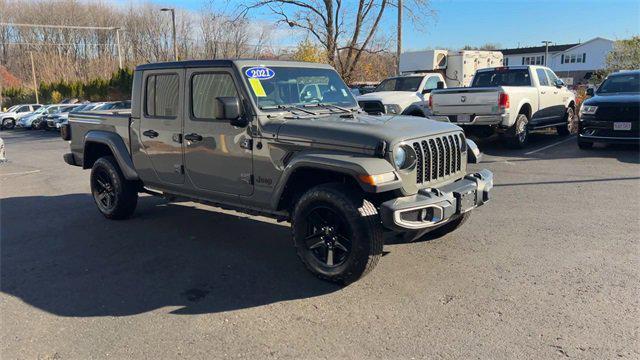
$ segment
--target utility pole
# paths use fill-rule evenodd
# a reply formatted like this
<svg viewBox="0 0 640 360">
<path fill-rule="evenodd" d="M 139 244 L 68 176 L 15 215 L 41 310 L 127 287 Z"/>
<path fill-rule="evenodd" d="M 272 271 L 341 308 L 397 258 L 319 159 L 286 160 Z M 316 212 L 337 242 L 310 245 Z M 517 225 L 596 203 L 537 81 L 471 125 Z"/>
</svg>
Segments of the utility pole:
<svg viewBox="0 0 640 360">
<path fill-rule="evenodd" d="M 34 61 L 33 56 L 33 52 L 30 51 L 31 66 L 32 70 L 32 75 L 34 91 L 36 99 L 36 103 L 39 104 L 39 100 L 38 89 L 36 79 Z"/>
<path fill-rule="evenodd" d="M 115 28 L 116 33 L 116 37 L 117 49 L 119 65 L 119 69 L 123 69 L 123 62 L 121 50 L 120 36 L 119 34 L 120 28 Z"/>
<path fill-rule="evenodd" d="M 551 43 L 551 41 L 548 41 L 546 40 L 541 42 L 544 44 L 545 44 L 545 53 L 544 62 L 544 66 L 547 66 L 548 56 L 548 51 L 549 43 Z"/>
<path fill-rule="evenodd" d="M 398 0 L 398 9 L 397 32 L 397 60 L 396 58 L 397 66 L 397 74 L 400 75 L 400 58 L 402 50 L 402 18 L 403 4 L 403 0 Z"/>
<path fill-rule="evenodd" d="M 173 47 L 174 53 L 174 57 L 175 61 L 178 61 L 178 55 L 177 44 L 176 35 L 175 14 L 175 10 L 172 8 L 162 8 L 161 11 L 169 11 L 171 12 L 172 24 Z"/>
</svg>

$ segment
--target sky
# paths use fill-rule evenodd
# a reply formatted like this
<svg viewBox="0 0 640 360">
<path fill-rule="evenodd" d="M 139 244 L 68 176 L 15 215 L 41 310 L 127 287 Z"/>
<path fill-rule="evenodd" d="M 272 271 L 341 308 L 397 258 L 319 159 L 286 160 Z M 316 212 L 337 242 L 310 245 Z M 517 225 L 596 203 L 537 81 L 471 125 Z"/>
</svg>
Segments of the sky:
<svg viewBox="0 0 640 360">
<path fill-rule="evenodd" d="M 613 40 L 628 38 L 634 35 L 640 35 L 640 1 L 636 0 L 445 0 L 431 0 L 431 7 L 435 14 L 426 18 L 423 26 L 415 27 L 407 21 L 403 27 L 403 44 L 405 50 L 416 50 L 430 48 L 443 48 L 457 49 L 466 45 L 479 46 L 488 43 L 497 43 L 503 48 L 531 46 L 539 46 L 544 39 L 560 44 L 583 42 L 599 36 Z M 150 0 L 161 5 L 184 7 L 195 12 L 206 4 L 213 3 L 233 9 L 245 0 L 182 0 L 178 1 Z M 396 34 L 396 11 L 391 9 L 381 25 L 381 30 L 388 34 Z M 282 41 L 281 45 L 293 45 L 300 39 L 293 36 Z M 270 14 L 253 14 L 262 21 L 270 21 Z M 412 0 L 404 0 L 408 3 Z"/>
</svg>

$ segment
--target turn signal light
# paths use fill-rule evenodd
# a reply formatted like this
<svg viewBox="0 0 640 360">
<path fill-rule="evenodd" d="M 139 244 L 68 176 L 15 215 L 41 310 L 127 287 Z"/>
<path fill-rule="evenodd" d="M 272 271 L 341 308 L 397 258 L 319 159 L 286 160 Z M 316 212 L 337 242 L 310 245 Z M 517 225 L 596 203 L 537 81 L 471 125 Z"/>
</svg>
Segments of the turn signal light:
<svg viewBox="0 0 640 360">
<path fill-rule="evenodd" d="M 359 180 L 366 184 L 373 186 L 374 186 L 389 182 L 396 180 L 396 175 L 392 172 L 388 172 L 390 173 L 386 173 L 377 175 L 360 175 L 358 176 Z"/>
</svg>

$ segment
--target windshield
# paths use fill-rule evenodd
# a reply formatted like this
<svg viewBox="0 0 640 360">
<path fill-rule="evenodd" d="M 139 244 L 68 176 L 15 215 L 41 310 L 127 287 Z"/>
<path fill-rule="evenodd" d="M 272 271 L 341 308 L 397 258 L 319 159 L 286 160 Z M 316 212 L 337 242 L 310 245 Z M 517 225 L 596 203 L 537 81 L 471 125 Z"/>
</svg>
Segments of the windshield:
<svg viewBox="0 0 640 360">
<path fill-rule="evenodd" d="M 375 88 L 374 92 L 389 91 L 398 91 L 417 92 L 423 77 L 419 76 L 414 76 L 412 77 L 406 77 L 390 78 L 385 80 Z"/>
<path fill-rule="evenodd" d="M 247 83 L 253 98 L 261 109 L 286 106 L 300 106 L 318 104 L 336 105 L 346 107 L 357 107 L 356 102 L 350 91 L 336 72 L 331 69 L 319 68 L 287 67 L 275 66 L 273 67 L 246 67 L 242 69 L 242 74 Z"/>
<path fill-rule="evenodd" d="M 602 94 L 615 93 L 640 93 L 640 74 L 636 73 L 635 74 L 621 75 L 610 76 L 604 81 L 600 87 L 597 92 Z"/>
<path fill-rule="evenodd" d="M 475 87 L 511 86 L 531 86 L 531 81 L 528 69 L 518 69 L 498 68 L 498 69 L 487 71 L 481 71 L 477 72 L 473 79 L 472 86 Z"/>
<path fill-rule="evenodd" d="M 15 111 L 20 105 L 15 105 L 7 109 L 6 113 L 7 111 L 7 113 Z"/>
</svg>

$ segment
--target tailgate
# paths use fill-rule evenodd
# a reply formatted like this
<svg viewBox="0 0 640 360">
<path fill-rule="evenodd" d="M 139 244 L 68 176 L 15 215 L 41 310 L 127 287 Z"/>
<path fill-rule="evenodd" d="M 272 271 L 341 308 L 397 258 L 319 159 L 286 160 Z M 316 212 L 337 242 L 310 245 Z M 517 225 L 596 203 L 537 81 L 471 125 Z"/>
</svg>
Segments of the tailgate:
<svg viewBox="0 0 640 360">
<path fill-rule="evenodd" d="M 472 115 L 495 115 L 500 114 L 498 106 L 499 94 L 503 91 L 499 88 L 468 88 L 462 89 L 440 90 L 431 94 L 432 102 L 432 110 L 435 115 L 461 115 L 465 114 Z"/>
</svg>

